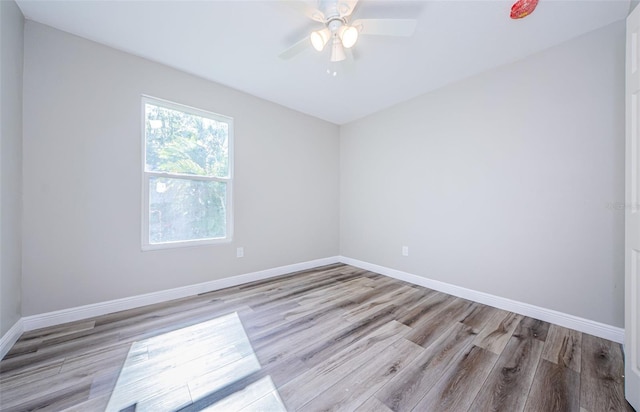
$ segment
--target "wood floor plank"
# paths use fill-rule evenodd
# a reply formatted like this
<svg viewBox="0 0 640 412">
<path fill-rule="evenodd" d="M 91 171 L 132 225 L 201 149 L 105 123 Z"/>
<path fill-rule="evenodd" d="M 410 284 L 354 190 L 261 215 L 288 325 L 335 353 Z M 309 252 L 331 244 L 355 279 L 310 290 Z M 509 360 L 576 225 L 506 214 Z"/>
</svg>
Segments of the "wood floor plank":
<svg viewBox="0 0 640 412">
<path fill-rule="evenodd" d="M 177 313 L 170 316 L 147 320 L 144 324 L 130 325 L 118 329 L 120 341 L 133 341 L 148 338 L 205 322 L 234 313 L 242 314 L 253 311 L 247 306 L 240 306 L 219 304 L 200 307 L 184 312 Z"/>
<path fill-rule="evenodd" d="M 425 293 L 419 290 L 405 286 L 399 288 L 369 300 L 365 304 L 361 304 L 354 308 L 347 311 L 343 316 L 347 320 L 351 322 L 356 322 L 370 316 L 382 307 L 390 305 L 394 305 L 402 307 L 411 306 L 416 304 L 425 297 Z"/>
<path fill-rule="evenodd" d="M 278 325 L 273 325 L 273 327 L 280 327 L 289 322 L 295 321 L 302 318 L 306 318 L 316 316 L 320 312 L 329 311 L 343 315 L 348 310 L 358 305 L 351 298 L 352 292 L 342 294 L 338 293 L 334 296 L 331 296 L 314 305 L 302 304 L 297 308 L 290 310 L 283 314 L 284 320 L 286 320 Z"/>
<path fill-rule="evenodd" d="M 92 398 L 87 400 L 65 408 L 60 410 L 60 412 L 75 412 L 98 411 L 105 411 L 108 404 L 109 399 L 110 395 L 106 394 L 99 397 Z"/>
<path fill-rule="evenodd" d="M 500 312 L 495 308 L 481 304 L 475 303 L 472 310 L 463 318 L 460 322 L 478 331 L 484 328 L 489 321 Z"/>
<path fill-rule="evenodd" d="M 72 339 L 49 346 L 40 348 L 36 353 L 28 355 L 15 362 L 11 359 L 0 361 L 0 370 L 8 370 L 20 366 L 18 362 L 36 362 L 40 358 L 52 357 L 61 354 L 68 356 L 73 356 L 81 354 L 96 348 L 105 348 L 109 346 L 115 346 L 152 336 L 158 335 L 188 326 L 206 321 L 219 316 L 220 312 L 228 312 L 233 310 L 220 307 L 214 308 L 204 306 L 169 316 L 160 316 L 146 315 L 151 317 L 145 321 L 130 324 L 116 328 L 106 325 L 98 326 L 89 331 L 85 330 L 75 333 Z"/>
<path fill-rule="evenodd" d="M 456 323 L 432 345 L 417 356 L 415 360 L 406 368 L 377 392 L 374 396 L 393 411 L 411 411 L 415 406 L 440 378 L 442 374 L 451 364 L 471 343 L 475 336 L 473 330 L 469 327 L 460 323 Z"/>
<path fill-rule="evenodd" d="M 36 352 L 41 345 L 42 345 L 43 339 L 39 337 L 35 338 L 19 339 L 13 346 L 5 356 L 4 359 L 9 359 L 9 358 L 25 354 L 30 353 Z"/>
<path fill-rule="evenodd" d="M 307 350 L 310 342 L 317 342 L 335 332 L 336 328 L 346 323 L 340 316 L 334 315 L 326 318 L 320 317 L 316 319 L 313 315 L 307 322 L 303 319 L 297 319 L 291 322 L 296 326 L 287 330 L 286 324 L 283 330 L 271 336 L 268 342 L 258 339 L 251 339 L 255 351 L 258 356 L 263 369 L 268 372 L 275 383 L 280 386 L 307 370 L 310 366 L 302 362 L 301 357 L 303 352 Z M 319 323 L 318 319 L 325 319 Z"/>
<path fill-rule="evenodd" d="M 274 289 L 286 287 L 289 285 L 297 285 L 300 277 L 304 276 L 307 279 L 324 279 L 340 273 L 344 273 L 353 274 L 353 268 L 342 264 L 333 264 L 291 273 L 276 277 L 253 282 L 236 286 L 238 292 L 233 295 L 240 295 L 244 291 L 249 291 L 249 293 L 254 293 L 267 287 Z M 225 295 L 229 295 L 227 292 Z"/>
<path fill-rule="evenodd" d="M 498 311 L 495 316 L 491 318 L 486 326 L 478 335 L 474 342 L 474 344 L 500 355 L 509 341 L 513 333 L 519 324 L 523 317 L 524 316 L 513 313 L 499 310 Z"/>
<path fill-rule="evenodd" d="M 293 287 L 280 291 L 266 295 L 264 299 L 257 301 L 253 299 L 247 303 L 254 309 L 259 309 L 265 306 L 273 305 L 289 299 L 294 299 L 303 296 L 307 293 L 331 287 L 334 283 L 354 278 L 352 274 L 340 274 L 333 277 L 321 280 L 311 283 L 299 284 Z"/>
<path fill-rule="evenodd" d="M 464 351 L 463 355 L 455 359 L 442 377 L 420 402 L 416 406 L 413 410 L 438 412 L 442 411 L 455 412 L 468 410 L 499 356 L 478 346 L 472 345 Z"/>
<path fill-rule="evenodd" d="M 255 350 L 262 354 L 269 356 L 279 353 L 290 353 L 301 349 L 313 342 L 318 342 L 321 337 L 325 337 L 333 333 L 338 329 L 347 326 L 347 322 L 341 318 L 339 309 L 330 309 L 323 312 L 314 314 L 293 320 L 263 334 L 255 334 L 250 340 Z"/>
<path fill-rule="evenodd" d="M 542 412 L 555 411 L 580 412 L 580 375 L 572 369 L 541 359 L 537 369 L 525 408 L 525 412 Z"/>
<path fill-rule="evenodd" d="M 34 365 L 18 369 L 8 372 L 0 373 L 0 399 L 3 391 L 15 386 L 29 385 L 29 383 L 57 375 L 65 361 L 64 357 L 59 359 L 53 359 L 52 361 L 40 362 Z"/>
<path fill-rule="evenodd" d="M 362 278 L 358 278 L 335 285 L 335 287 L 328 290 L 313 292 L 297 298 L 294 300 L 299 304 L 298 308 L 287 311 L 284 315 L 286 319 L 291 320 L 308 315 L 324 308 L 342 308 L 344 312 L 350 309 L 358 306 L 353 297 L 354 293 L 359 293 L 372 292 L 374 288 L 366 285 Z"/>
<path fill-rule="evenodd" d="M 115 406 L 110 402 L 105 412 L 118 412 L 129 409 L 136 411 L 174 411 L 187 406 L 191 404 L 192 400 L 190 396 L 187 386 L 183 384 L 172 387 L 159 387 L 159 390 L 155 396 L 144 397 L 133 403 L 124 407 L 120 405 Z M 115 399 L 112 396 L 111 400 Z"/>
<path fill-rule="evenodd" d="M 79 403 L 88 399 L 95 377 L 96 376 L 70 372 L 72 373 L 59 374 L 54 377 L 29 384 L 30 391 L 26 392 L 17 388 L 17 390 L 6 390 L 2 387 L 2 393 L 0 409 L 4 411 L 20 411 L 42 409 L 48 408 L 55 410 L 63 409 L 70 406 L 74 403 Z M 120 368 L 113 368 L 110 370 L 103 370 L 99 372 L 100 375 L 105 374 L 110 375 L 117 374 Z"/>
<path fill-rule="evenodd" d="M 556 325 L 551 325 L 547 339 L 542 354 L 542 358 L 561 366 L 567 367 L 578 373 L 581 373 L 581 357 L 582 333 Z"/>
<path fill-rule="evenodd" d="M 418 303 L 399 318 L 398 320 L 408 326 L 413 327 L 420 321 L 424 323 L 428 321 L 428 319 L 435 315 L 445 307 L 456 299 L 455 297 L 443 293 L 435 292 L 424 298 L 426 299 Z"/>
<path fill-rule="evenodd" d="M 275 395 L 276 387 L 268 376 L 249 384 L 204 409 L 198 409 L 196 410 L 215 411 L 236 411 L 249 410 L 258 411 L 263 410 L 271 412 L 286 411 L 283 406 L 273 402 L 277 398 L 269 397 Z M 271 407 L 275 407 L 278 409 L 261 409 L 265 401 Z M 185 408 L 186 412 L 190 408 Z"/>
<path fill-rule="evenodd" d="M 524 317 L 519 323 L 515 330 L 513 334 L 517 336 L 534 338 L 544 342 L 546 340 L 550 324 L 547 322 L 528 317 Z"/>
<path fill-rule="evenodd" d="M 341 319 L 342 310 L 338 307 L 329 307 L 322 311 L 310 313 L 300 318 L 293 319 L 269 329 L 257 331 L 250 336 L 251 343 L 257 348 L 266 347 L 282 341 L 286 339 L 293 339 L 296 335 L 303 334 L 308 334 L 310 329 L 315 325 L 327 324 L 331 324 L 335 325 L 336 320 Z"/>
<path fill-rule="evenodd" d="M 252 311 L 249 313 L 245 313 L 242 317 L 243 325 L 247 331 L 258 331 L 268 329 L 286 320 L 285 318 L 285 314 L 300 307 L 300 304 L 294 301 L 288 301 L 263 311 Z"/>
<path fill-rule="evenodd" d="M 212 298 L 216 299 L 221 298 L 230 299 L 228 298 L 236 299 L 257 294 L 268 293 L 286 288 L 290 286 L 299 286 L 299 280 L 302 276 L 309 282 L 328 278 L 341 273 L 351 273 L 347 266 L 339 264 L 334 264 L 303 271 L 296 272 L 262 280 L 239 285 L 228 288 L 211 291 L 199 294 L 198 297 Z"/>
<path fill-rule="evenodd" d="M 73 370 L 82 369 L 84 373 L 95 373 L 108 368 L 117 367 L 121 367 L 125 360 L 131 346 L 127 343 L 105 349 L 99 348 L 95 350 L 87 352 L 81 355 L 67 357 L 59 371 L 61 373 L 68 372 Z"/>
<path fill-rule="evenodd" d="M 590 411 L 634 411 L 624 397 L 624 383 L 623 379 L 624 367 L 621 345 L 587 334 L 582 335 L 582 350 L 580 406 Z"/>
<path fill-rule="evenodd" d="M 107 395 L 111 396 L 121 373 L 121 368 L 112 368 L 110 369 L 105 369 L 100 372 L 93 375 L 93 380 L 91 385 L 87 402 L 97 398 L 101 398 Z"/>
<path fill-rule="evenodd" d="M 385 351 L 374 358 L 361 368 L 351 373 L 298 409 L 303 410 L 315 411 L 319 410 L 326 411 L 352 411 L 367 401 L 378 389 L 404 369 L 421 351 L 421 347 L 407 340 L 401 338 Z"/>
<path fill-rule="evenodd" d="M 75 404 L 83 402 L 88 399 L 88 395 L 90 388 L 90 383 L 80 385 L 70 385 L 62 389 L 57 388 L 56 391 L 45 397 L 39 397 L 33 398 L 26 402 L 22 402 L 19 406 L 15 407 L 3 408 L 2 410 L 6 412 L 13 411 L 28 411 L 35 410 L 40 411 L 57 412 Z"/>
<path fill-rule="evenodd" d="M 78 320 L 80 321 L 71 322 L 51 327 L 38 329 L 26 332 L 21 336 L 21 340 L 36 338 L 44 340 L 47 339 L 51 339 L 84 330 L 91 329 L 95 326 L 95 320 Z"/>
<path fill-rule="evenodd" d="M 271 358 L 269 364 L 263 364 L 262 370 L 266 375 L 270 376 L 274 383 L 279 387 L 281 387 L 301 374 L 307 371 L 310 368 L 297 357 L 285 357 L 276 359 Z"/>
<path fill-rule="evenodd" d="M 510 339 L 469 410 L 486 411 L 520 411 L 524 408 L 542 351 L 543 342 L 531 336 L 513 335 Z"/>
<path fill-rule="evenodd" d="M 165 316 L 203 306 L 208 306 L 213 303 L 221 301 L 207 297 L 196 295 L 197 296 L 187 297 L 159 303 L 126 310 L 102 315 L 95 318 L 95 328 L 100 328 L 103 330 L 114 329 L 131 324 L 142 323 L 146 320 L 155 318 L 159 316 Z"/>
<path fill-rule="evenodd" d="M 354 412 L 392 412 L 392 410 L 390 409 L 376 398 L 371 396 L 369 399 L 357 408 Z"/>
<path fill-rule="evenodd" d="M 300 359 L 310 367 L 327 359 L 337 352 L 342 350 L 364 338 L 373 331 L 394 319 L 394 314 L 400 310 L 400 306 L 390 305 L 380 309 L 368 317 L 364 318 L 353 324 L 349 324 L 323 339 L 309 345 L 300 355 Z"/>
<path fill-rule="evenodd" d="M 122 410 L 173 410 L 190 411 L 217 410 L 268 411 L 293 410 L 424 411 L 547 410 L 591 412 L 630 410 L 623 397 L 622 352 L 618 344 L 505 311 L 469 301 L 344 264 L 334 264 L 277 277 L 24 333 L 0 363 L 0 411 L 52 410 L 83 411 Z"/>
<path fill-rule="evenodd" d="M 399 322 L 393 321 L 384 325 L 350 347 L 337 353 L 328 359 L 296 377 L 280 388 L 280 394 L 286 405 L 291 410 L 298 409 L 315 397 L 318 393 L 328 389 L 343 377 L 358 369 L 373 358 L 377 356 L 405 334 L 409 328 Z"/>
<path fill-rule="evenodd" d="M 475 303 L 461 298 L 455 298 L 452 302 L 445 306 L 431 317 L 422 320 L 413 326 L 413 331 L 407 334 L 406 338 L 423 347 L 426 348 L 438 339 L 444 331 L 450 328 L 451 324 L 455 323 L 465 318 L 474 308 Z"/>
<path fill-rule="evenodd" d="M 0 361 L 0 373 L 4 374 L 16 369 L 48 362 L 52 359 L 63 359 L 67 356 L 71 356 L 106 345 L 116 345 L 121 343 L 117 331 L 100 336 L 88 335 L 85 339 L 72 341 L 39 350 L 33 353 L 29 353 L 23 356 L 9 358 Z"/>
<path fill-rule="evenodd" d="M 238 410 L 238 412 L 258 412 L 262 411 L 267 412 L 288 412 L 282 401 L 277 390 L 273 390 L 266 395 L 254 402 L 248 405 L 243 408 Z"/>
<path fill-rule="evenodd" d="M 347 311 L 358 306 L 358 301 L 361 300 L 360 296 L 374 296 L 379 293 L 373 287 L 363 286 L 362 279 L 354 279 L 360 282 L 351 281 L 341 284 L 340 287 L 330 291 L 324 291 L 320 294 L 311 293 L 313 296 L 308 295 L 295 299 L 300 304 L 300 308 L 288 311 L 285 315 L 285 319 L 292 320 L 306 316 L 319 311 L 333 309 L 337 309 L 341 310 L 343 314 Z"/>
</svg>

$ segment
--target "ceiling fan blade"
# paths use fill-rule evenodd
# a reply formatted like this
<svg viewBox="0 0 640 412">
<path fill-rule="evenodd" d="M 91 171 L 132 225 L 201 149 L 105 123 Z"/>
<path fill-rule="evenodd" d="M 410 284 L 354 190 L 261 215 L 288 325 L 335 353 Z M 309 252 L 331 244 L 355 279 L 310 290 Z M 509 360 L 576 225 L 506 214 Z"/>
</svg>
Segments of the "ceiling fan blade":
<svg viewBox="0 0 640 412">
<path fill-rule="evenodd" d="M 279 58 L 286 60 L 291 58 L 306 50 L 311 48 L 310 38 L 307 36 L 294 44 L 279 54 Z"/>
<path fill-rule="evenodd" d="M 337 8 L 341 18 L 347 17 L 348 16 L 352 14 L 358 2 L 358 0 L 342 0 L 337 3 Z"/>
<path fill-rule="evenodd" d="M 351 25 L 357 28 L 360 34 L 369 35 L 378 35 L 395 36 L 408 37 L 412 36 L 415 31 L 417 23 L 416 19 L 360 19 L 352 22 Z"/>
<path fill-rule="evenodd" d="M 313 20 L 321 23 L 325 23 L 325 17 L 323 13 L 319 10 L 313 7 L 306 2 L 299 0 L 282 0 L 281 3 L 286 5 Z"/>
</svg>

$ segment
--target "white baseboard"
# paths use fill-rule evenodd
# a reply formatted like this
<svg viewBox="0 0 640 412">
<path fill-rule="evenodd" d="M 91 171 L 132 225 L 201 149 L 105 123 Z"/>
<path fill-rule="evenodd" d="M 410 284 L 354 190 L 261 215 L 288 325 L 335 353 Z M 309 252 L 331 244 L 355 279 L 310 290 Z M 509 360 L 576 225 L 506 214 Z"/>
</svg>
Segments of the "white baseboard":
<svg viewBox="0 0 640 412">
<path fill-rule="evenodd" d="M 339 261 L 346 264 L 418 285 L 494 307 L 541 320 L 620 343 L 624 343 L 624 329 L 553 310 L 477 291 L 393 269 L 346 257 L 340 256 Z"/>
<path fill-rule="evenodd" d="M 3 357 L 23 332 L 64 323 L 76 321 L 119 311 L 167 301 L 274 277 L 321 266 L 340 262 L 411 283 L 498 308 L 552 323 L 620 343 L 624 342 L 624 329 L 560 312 L 466 288 L 358 260 L 342 256 L 334 256 L 245 274 L 178 288 L 72 308 L 24 317 L 17 322 L 0 340 L 0 353 Z"/>
<path fill-rule="evenodd" d="M 24 331 L 23 326 L 23 320 L 21 317 L 0 339 L 0 361 L 8 353 L 11 348 L 20 337 Z"/>
<path fill-rule="evenodd" d="M 23 330 L 28 331 L 103 315 L 120 311 L 195 295 L 251 282 L 256 281 L 339 262 L 338 257 L 330 257 L 283 266 L 197 284 L 109 301 L 34 315 L 21 318 Z"/>
</svg>

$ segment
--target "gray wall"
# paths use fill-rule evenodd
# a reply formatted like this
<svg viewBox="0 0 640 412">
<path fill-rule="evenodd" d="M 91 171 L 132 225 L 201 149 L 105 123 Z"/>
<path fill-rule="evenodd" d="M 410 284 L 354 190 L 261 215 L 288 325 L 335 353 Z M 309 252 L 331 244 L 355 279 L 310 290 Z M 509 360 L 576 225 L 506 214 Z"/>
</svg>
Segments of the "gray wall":
<svg viewBox="0 0 640 412">
<path fill-rule="evenodd" d="M 13 0 L 0 1 L 0 336 L 4 335 L 21 317 L 21 265 L 22 243 L 21 232 L 22 210 L 22 98 L 23 75 L 23 35 L 24 19 L 21 12 Z"/>
<path fill-rule="evenodd" d="M 609 208 L 607 204 L 624 201 L 624 22 L 618 22 L 517 62 L 449 86 L 345 126 L 341 127 L 341 255 L 617 326 L 623 328 L 623 211 Z M 409 246 L 409 257 L 401 256 L 401 246 Z"/>
<path fill-rule="evenodd" d="M 296 112 L 237 91 L 39 24 L 28 21 L 25 28 L 24 107 L 24 195 L 23 308 L 24 316 L 208 281 L 234 275 L 337 255 L 339 240 L 339 131 L 337 126 Z M 234 117 L 235 123 L 234 240 L 231 244 L 141 252 L 141 93 Z M 244 246 L 245 258 L 238 259 L 234 256 L 237 246 Z"/>
</svg>

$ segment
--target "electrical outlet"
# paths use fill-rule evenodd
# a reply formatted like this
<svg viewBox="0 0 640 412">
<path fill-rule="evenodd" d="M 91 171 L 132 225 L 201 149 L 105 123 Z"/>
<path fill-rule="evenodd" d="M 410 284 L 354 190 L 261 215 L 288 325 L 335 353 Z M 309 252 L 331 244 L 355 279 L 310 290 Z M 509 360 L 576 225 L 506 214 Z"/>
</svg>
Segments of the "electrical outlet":
<svg viewBox="0 0 640 412">
<path fill-rule="evenodd" d="M 402 256 L 408 256 L 409 254 L 409 247 L 407 246 L 403 246 L 402 249 Z"/>
<path fill-rule="evenodd" d="M 239 259 L 240 258 L 244 257 L 244 248 L 242 247 L 238 247 L 237 250 L 236 255 Z"/>
</svg>

